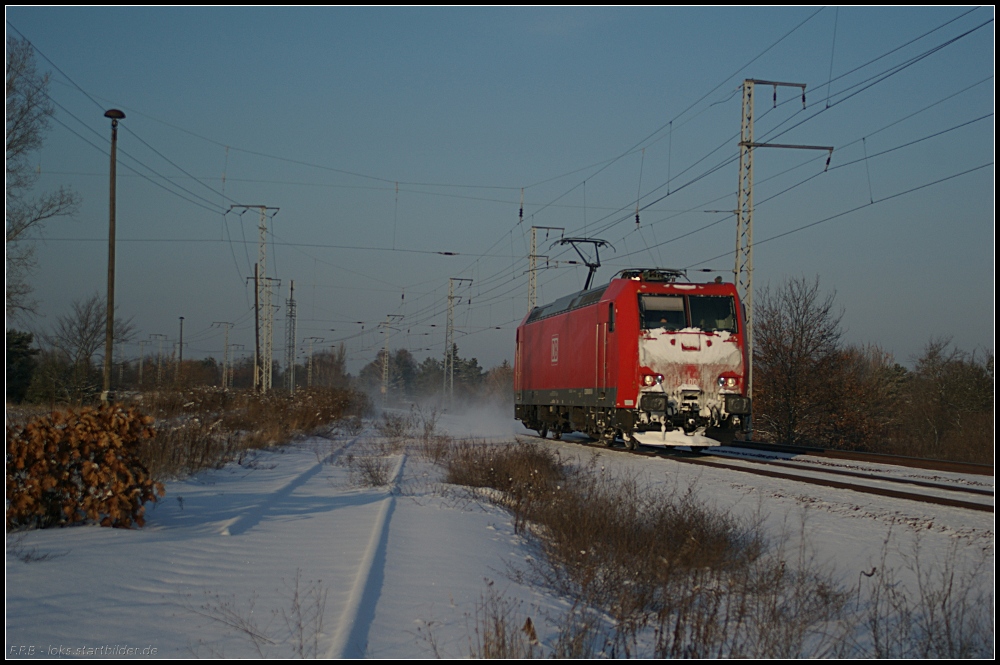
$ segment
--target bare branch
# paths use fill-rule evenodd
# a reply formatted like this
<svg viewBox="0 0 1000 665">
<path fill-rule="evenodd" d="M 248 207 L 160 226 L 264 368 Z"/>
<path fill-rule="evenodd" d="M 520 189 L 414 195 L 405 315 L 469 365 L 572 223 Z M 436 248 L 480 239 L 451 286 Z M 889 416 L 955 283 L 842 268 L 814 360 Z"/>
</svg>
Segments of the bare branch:
<svg viewBox="0 0 1000 665">
<path fill-rule="evenodd" d="M 36 266 L 30 240 L 31 231 L 40 228 L 45 221 L 54 217 L 74 214 L 79 209 L 80 197 L 72 190 L 62 187 L 55 191 L 34 198 L 28 195 L 38 178 L 29 161 L 31 154 L 40 149 L 54 109 L 48 94 L 49 75 L 37 72 L 32 45 L 26 40 L 7 38 L 6 100 L 6 218 L 5 239 L 7 260 L 6 271 L 6 314 L 11 318 L 24 319 L 35 313 L 36 304 L 30 297 L 32 289 L 28 279 Z"/>
</svg>

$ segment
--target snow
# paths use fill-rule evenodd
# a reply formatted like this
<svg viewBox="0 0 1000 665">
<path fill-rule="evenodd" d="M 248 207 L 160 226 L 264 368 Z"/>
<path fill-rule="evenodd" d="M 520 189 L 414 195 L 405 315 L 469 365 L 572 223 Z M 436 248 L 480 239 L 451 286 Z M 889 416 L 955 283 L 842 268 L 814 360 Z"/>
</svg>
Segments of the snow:
<svg viewBox="0 0 1000 665">
<path fill-rule="evenodd" d="M 6 559 L 6 636 L 8 656 L 242 657 L 293 656 L 397 658 L 469 656 L 478 608 L 491 593 L 508 599 L 521 617 L 531 616 L 543 645 L 553 634 L 567 601 L 515 581 L 510 571 L 522 569 L 535 553 L 501 509 L 474 500 L 466 490 L 442 483 L 440 470 L 412 449 L 389 453 L 391 486 L 379 488 L 355 486 L 345 462 L 349 454 L 362 454 L 368 436 L 357 439 L 311 439 L 244 458 L 243 462 L 167 483 L 167 496 L 149 511 L 145 529 L 118 530 L 87 526 L 8 535 Z M 889 542 L 889 562 L 901 566 L 917 547 L 925 560 L 942 560 L 955 550 L 972 561 L 983 551 L 993 561 L 994 515 L 811 486 L 716 469 L 587 448 L 570 441 L 548 441 L 564 459 L 586 461 L 598 454 L 598 466 L 660 488 L 692 489 L 706 502 L 741 515 L 760 517 L 770 533 L 804 539 L 819 561 L 833 567 L 844 585 L 857 584 L 859 572 L 877 564 L 885 542 Z M 443 417 L 437 427 L 459 437 L 503 440 L 527 433 L 515 421 L 480 414 L 473 418 Z M 318 629 L 307 611 L 321 596 L 325 593 L 322 627 Z M 296 586 L 299 591 L 301 620 L 294 615 Z M 974 477 L 969 481 L 992 487 L 992 478 Z"/>
</svg>

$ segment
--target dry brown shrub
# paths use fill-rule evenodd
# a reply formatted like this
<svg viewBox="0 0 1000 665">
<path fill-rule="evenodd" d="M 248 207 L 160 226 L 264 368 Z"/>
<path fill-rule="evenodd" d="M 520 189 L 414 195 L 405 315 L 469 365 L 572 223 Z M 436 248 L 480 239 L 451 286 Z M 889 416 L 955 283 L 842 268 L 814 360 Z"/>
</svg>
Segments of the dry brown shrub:
<svg viewBox="0 0 1000 665">
<path fill-rule="evenodd" d="M 225 391 L 215 388 L 198 388 L 181 391 L 150 393 L 141 396 L 141 401 L 157 416 L 158 426 L 155 438 L 145 442 L 140 453 L 143 461 L 158 479 L 180 476 L 207 468 L 217 468 L 242 456 L 246 451 L 287 443 L 302 435 L 326 435 L 347 417 L 360 423 L 360 415 L 368 411 L 370 404 L 364 395 L 349 390 L 322 388 L 297 391 L 295 395 L 273 393 L 262 395 L 245 391 Z"/>
<path fill-rule="evenodd" d="M 515 529 L 532 538 L 542 555 L 516 577 L 559 592 L 573 603 L 552 651 L 553 655 L 691 657 L 835 655 L 836 625 L 843 615 L 845 595 L 815 563 L 803 558 L 795 562 L 768 543 L 758 521 L 740 520 L 699 500 L 693 491 L 656 490 L 631 477 L 617 477 L 606 473 L 596 457 L 580 468 L 565 464 L 549 449 L 533 444 L 483 445 L 469 444 L 454 447 L 446 462 L 448 482 L 494 490 L 480 495 L 512 511 Z M 490 614 L 476 628 L 493 639 L 487 644 L 478 633 L 480 650 L 473 655 L 487 655 L 486 647 L 504 648 L 516 622 L 509 611 Z"/>
<path fill-rule="evenodd" d="M 153 436 L 152 419 L 132 409 L 111 406 L 54 412 L 31 422 L 22 428 L 7 427 L 6 476 L 7 499 L 6 528 L 41 528 L 90 521 L 106 526 L 125 528 L 144 525 L 144 504 L 164 496 L 164 486 L 153 481 L 147 469 L 139 460 L 137 453 L 141 441 Z"/>
<path fill-rule="evenodd" d="M 488 591 L 476 605 L 474 633 L 475 640 L 470 639 L 470 657 L 490 659 L 531 659 L 539 656 L 538 641 L 530 617 L 523 623 L 518 620 L 517 603 L 505 597 L 493 588 L 493 581 L 488 581 Z"/>
</svg>

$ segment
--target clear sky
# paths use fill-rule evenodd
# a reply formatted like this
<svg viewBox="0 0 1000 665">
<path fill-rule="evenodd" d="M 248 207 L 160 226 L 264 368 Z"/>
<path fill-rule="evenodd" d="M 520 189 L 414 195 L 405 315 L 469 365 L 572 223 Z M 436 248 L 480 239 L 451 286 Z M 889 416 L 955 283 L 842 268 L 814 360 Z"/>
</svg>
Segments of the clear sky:
<svg viewBox="0 0 1000 665">
<path fill-rule="evenodd" d="M 80 8 L 7 7 L 7 34 L 31 40 L 41 69 L 51 71 L 56 116 L 37 159 L 40 190 L 69 184 L 83 196 L 78 216 L 49 222 L 37 247 L 40 268 L 33 279 L 41 315 L 32 326 L 44 330 L 76 300 L 106 291 L 109 121 L 102 116 L 109 107 L 125 111 L 119 134 L 116 304 L 138 327 L 137 341 L 160 333 L 175 341 L 184 316 L 185 357 L 222 356 L 221 322 L 235 322 L 229 341 L 253 349 L 253 264 L 257 259 L 258 212 L 231 212 L 232 205 L 265 205 L 279 210 L 269 222 L 267 274 L 280 280 L 275 327 L 275 358 L 284 361 L 284 304 L 294 280 L 300 341 L 314 336 L 314 349 L 345 342 L 354 373 L 384 344 L 377 324 L 396 314 L 390 346 L 410 348 L 417 358 L 443 355 L 449 277 L 457 278 L 455 316 L 458 351 L 488 367 L 513 358 L 514 328 L 527 309 L 527 258 L 530 226 L 562 227 L 567 235 L 607 239 L 598 283 L 629 266 L 709 268 L 732 280 L 742 80 L 751 78 L 807 84 L 805 111 L 795 89 L 757 88 L 755 139 L 780 143 L 835 146 L 828 172 L 822 152 L 760 148 L 755 153 L 754 279 L 758 288 L 792 277 L 816 278 L 843 308 L 847 342 L 878 344 L 907 366 L 932 337 L 947 336 L 966 351 L 994 349 L 994 9 L 986 8 Z M 538 278 L 540 304 L 582 288 L 587 269 L 565 263 L 576 255 L 553 244 L 557 230 L 538 249 L 551 259 Z"/>
</svg>

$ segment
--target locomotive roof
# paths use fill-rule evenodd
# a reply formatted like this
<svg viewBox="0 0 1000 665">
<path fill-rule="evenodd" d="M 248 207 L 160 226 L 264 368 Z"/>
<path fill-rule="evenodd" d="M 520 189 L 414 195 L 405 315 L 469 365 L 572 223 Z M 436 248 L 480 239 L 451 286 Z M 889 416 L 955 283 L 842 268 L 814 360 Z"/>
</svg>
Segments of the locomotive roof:
<svg viewBox="0 0 1000 665">
<path fill-rule="evenodd" d="M 545 305 L 534 307 L 523 323 L 529 323 L 544 318 L 589 305 L 598 302 L 613 283 L 623 281 L 633 281 L 662 284 L 693 284 L 687 280 L 686 272 L 682 270 L 663 268 L 635 268 L 619 271 L 610 282 L 598 287 L 569 294 Z M 678 277 L 684 277 L 683 281 L 678 282 Z"/>
</svg>

